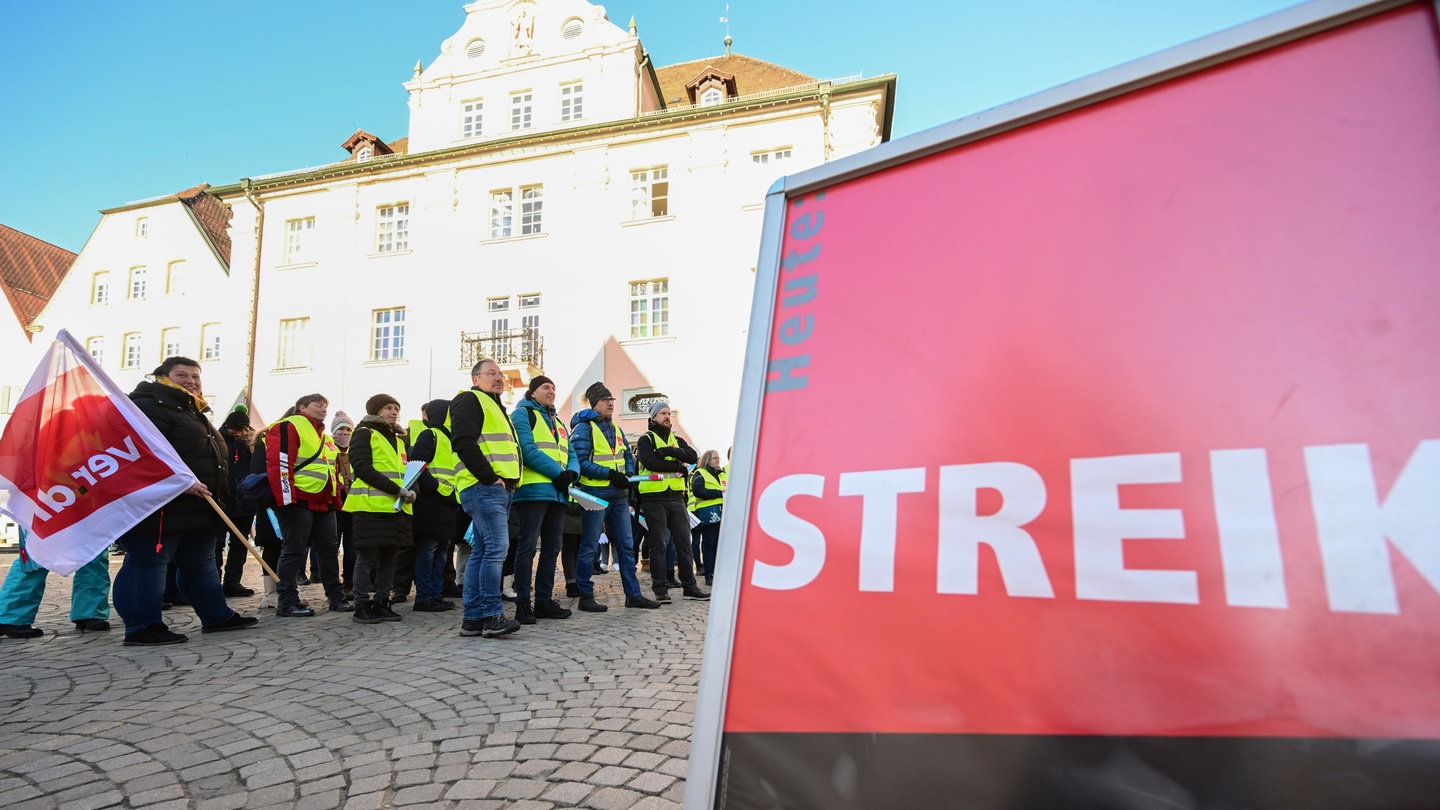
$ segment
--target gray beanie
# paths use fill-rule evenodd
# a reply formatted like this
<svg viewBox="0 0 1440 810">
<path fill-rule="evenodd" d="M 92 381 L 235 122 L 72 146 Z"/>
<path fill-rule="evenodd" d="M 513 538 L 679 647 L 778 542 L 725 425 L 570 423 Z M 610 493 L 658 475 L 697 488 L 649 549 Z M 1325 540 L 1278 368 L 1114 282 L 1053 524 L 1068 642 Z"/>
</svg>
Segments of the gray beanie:
<svg viewBox="0 0 1440 810">
<path fill-rule="evenodd" d="M 650 419 L 653 419 L 657 416 L 660 410 L 670 407 L 669 402 L 665 400 L 656 400 L 651 406 L 649 412 Z"/>
</svg>

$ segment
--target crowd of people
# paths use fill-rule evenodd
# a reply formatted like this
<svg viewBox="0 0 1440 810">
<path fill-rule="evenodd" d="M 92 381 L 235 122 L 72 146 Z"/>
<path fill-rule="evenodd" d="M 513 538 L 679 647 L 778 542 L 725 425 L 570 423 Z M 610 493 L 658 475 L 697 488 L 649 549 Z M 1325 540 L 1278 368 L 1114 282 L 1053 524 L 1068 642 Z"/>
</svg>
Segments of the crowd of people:
<svg viewBox="0 0 1440 810">
<path fill-rule="evenodd" d="M 508 380 L 496 362 L 482 359 L 471 371 L 471 389 L 420 406 L 421 420 L 406 429 L 399 400 L 383 392 L 369 398 L 358 424 L 341 410 L 330 421 L 330 402 L 320 393 L 303 396 L 277 421 L 257 435 L 244 408 L 229 413 L 217 430 L 202 392 L 200 364 L 185 357 L 169 357 L 129 395 L 196 475 L 192 487 L 117 539 L 125 558 L 111 585 L 107 550 L 76 574 L 70 618 L 81 631 L 108 631 L 110 602 L 124 624 L 126 646 L 168 645 L 188 640 L 163 622 L 162 610 L 189 604 L 207 634 L 255 627 L 259 619 L 232 610 L 226 598 L 255 595 L 242 581 L 253 542 L 268 569 L 259 608 L 289 620 L 317 615 L 298 589 L 318 581 L 328 609 L 365 624 L 403 620 L 394 607 L 413 598 L 413 612 L 460 611 L 460 636 L 503 637 L 541 619 L 560 620 L 573 616 L 560 598 L 576 599 L 578 611 L 600 613 L 610 607 L 595 597 L 595 576 L 618 571 L 626 608 L 659 609 L 677 589 L 685 599 L 706 600 L 712 583 L 727 473 L 716 450 L 698 454 L 675 430 L 668 402 L 654 403 L 645 433 L 631 440 L 614 421 L 616 399 L 602 381 L 585 389 L 586 407 L 564 424 L 557 413 L 554 381 L 537 375 L 511 412 L 503 405 Z M 47 572 L 30 561 L 16 561 L 0 591 L 0 636 L 32 638 L 44 633 L 34 626 Z M 557 597 L 557 563 L 564 575 L 564 597 Z M 648 569 L 648 594 L 639 578 Z"/>
</svg>

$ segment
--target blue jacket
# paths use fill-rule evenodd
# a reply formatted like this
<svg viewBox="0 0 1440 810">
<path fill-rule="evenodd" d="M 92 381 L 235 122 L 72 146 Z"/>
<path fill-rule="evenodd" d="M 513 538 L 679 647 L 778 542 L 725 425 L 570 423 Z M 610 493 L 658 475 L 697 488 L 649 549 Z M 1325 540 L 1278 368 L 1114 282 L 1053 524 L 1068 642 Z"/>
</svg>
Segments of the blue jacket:
<svg viewBox="0 0 1440 810">
<path fill-rule="evenodd" d="M 594 449 L 589 426 L 582 423 L 594 422 L 613 447 L 616 437 L 616 428 L 613 420 L 603 420 L 597 411 L 587 408 L 574 414 L 571 421 L 571 448 L 579 461 L 579 470 L 582 477 L 604 479 L 608 477 L 609 469 L 591 461 Z M 581 485 L 585 491 L 608 500 L 624 496 L 624 491 L 611 486 L 593 487 Z M 627 476 L 636 474 L 636 463 L 627 440 L 624 445 L 625 471 Z"/>
<path fill-rule="evenodd" d="M 521 399 L 511 415 L 519 445 L 523 467 L 553 480 L 567 469 L 579 475 L 576 449 L 572 441 L 569 445 L 567 465 L 563 468 L 553 459 L 535 446 L 532 419 L 543 420 L 553 434 L 559 423 L 553 409 L 545 407 L 527 396 Z M 568 502 L 549 481 L 520 485 L 513 494 L 512 502 L 547 501 L 562 503 Z"/>
</svg>

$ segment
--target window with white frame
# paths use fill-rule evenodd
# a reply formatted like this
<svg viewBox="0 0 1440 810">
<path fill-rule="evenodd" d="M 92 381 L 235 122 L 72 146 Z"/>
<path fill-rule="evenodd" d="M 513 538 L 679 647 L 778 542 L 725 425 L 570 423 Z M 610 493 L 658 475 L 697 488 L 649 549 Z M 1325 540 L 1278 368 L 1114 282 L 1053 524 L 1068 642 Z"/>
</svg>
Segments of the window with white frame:
<svg viewBox="0 0 1440 810">
<path fill-rule="evenodd" d="M 177 327 L 170 327 L 162 330 L 162 344 L 161 361 L 169 357 L 182 356 L 181 328 Z"/>
<path fill-rule="evenodd" d="M 405 326 L 406 310 L 402 307 L 397 308 L 379 309 L 372 311 L 372 342 L 370 359 L 374 361 L 399 360 L 404 358 L 405 342 Z"/>
<path fill-rule="evenodd" d="M 408 250 L 408 222 L 409 214 L 408 203 L 401 203 L 377 207 L 376 253 L 382 253 Z"/>
<path fill-rule="evenodd" d="M 491 313 L 508 312 L 510 307 L 510 300 L 508 296 L 503 297 L 492 297 L 487 299 L 487 312 Z"/>
<path fill-rule="evenodd" d="M 110 297 L 110 283 L 109 278 L 111 274 L 107 271 L 99 271 L 94 273 L 92 277 L 91 304 L 100 305 L 108 304 Z"/>
<path fill-rule="evenodd" d="M 315 217 L 286 220 L 284 252 L 283 262 L 287 265 L 311 262 L 316 260 Z"/>
<path fill-rule="evenodd" d="M 357 162 L 368 162 L 373 156 L 373 149 L 368 143 L 359 149 L 356 154 Z"/>
<path fill-rule="evenodd" d="M 540 325 L 540 314 L 541 296 L 538 292 L 531 294 L 522 294 L 517 296 L 517 306 L 522 316 L 522 327 L 534 329 L 538 332 Z"/>
<path fill-rule="evenodd" d="M 663 166 L 632 171 L 632 220 L 668 216 L 668 168 Z"/>
<path fill-rule="evenodd" d="M 495 239 L 508 237 L 512 236 L 513 212 L 513 191 L 508 189 L 491 192 L 491 207 L 490 238 Z"/>
<path fill-rule="evenodd" d="M 123 334 L 122 345 L 122 368 L 129 369 L 137 368 L 141 365 L 143 349 L 142 333 L 134 332 Z"/>
<path fill-rule="evenodd" d="M 753 164 L 766 164 L 774 162 L 778 162 L 791 159 L 793 150 L 789 147 L 782 148 L 752 153 L 751 156 Z"/>
<path fill-rule="evenodd" d="M 206 360 L 218 360 L 221 356 L 221 346 L 220 323 L 208 323 L 201 326 L 201 359 Z"/>
<path fill-rule="evenodd" d="M 186 263 L 183 259 L 168 263 L 166 274 L 166 294 L 171 296 L 186 293 Z"/>
<path fill-rule="evenodd" d="M 583 116 L 583 83 L 578 81 L 561 85 L 560 90 L 561 97 L 560 104 L 560 120 L 564 122 L 579 121 Z"/>
<path fill-rule="evenodd" d="M 724 93 L 719 88 L 711 87 L 703 92 L 700 99 L 701 106 L 708 106 L 721 103 L 725 97 Z"/>
<path fill-rule="evenodd" d="M 487 299 L 487 311 L 491 316 L 491 333 L 499 333 L 508 331 L 509 327 L 508 313 L 510 309 L 510 299 L 507 295 L 502 297 L 491 297 Z"/>
<path fill-rule="evenodd" d="M 148 218 L 144 217 L 139 217 L 136 221 L 135 230 L 135 234 L 137 238 L 148 238 Z"/>
<path fill-rule="evenodd" d="M 521 189 L 521 227 L 520 231 L 522 235 L 542 233 L 543 186 L 533 186 Z"/>
<path fill-rule="evenodd" d="M 668 279 L 663 278 L 630 283 L 631 315 L 630 338 L 658 337 L 668 335 Z"/>
<path fill-rule="evenodd" d="M 309 365 L 309 317 L 282 319 L 279 323 L 277 368 L 283 369 L 303 368 Z"/>
<path fill-rule="evenodd" d="M 148 270 L 144 265 L 130 268 L 129 277 L 128 297 L 133 300 L 142 300 L 146 299 Z"/>
<path fill-rule="evenodd" d="M 511 95 L 511 130 L 517 130 L 528 129 L 532 127 L 532 92 L 515 93 Z"/>
<path fill-rule="evenodd" d="M 461 138 L 473 138 L 482 136 L 484 104 L 482 100 L 471 100 L 462 103 L 461 132 Z"/>
<path fill-rule="evenodd" d="M 104 354 L 105 340 L 103 336 L 94 336 L 87 338 L 85 346 L 87 353 L 98 363 L 104 364 Z"/>
</svg>

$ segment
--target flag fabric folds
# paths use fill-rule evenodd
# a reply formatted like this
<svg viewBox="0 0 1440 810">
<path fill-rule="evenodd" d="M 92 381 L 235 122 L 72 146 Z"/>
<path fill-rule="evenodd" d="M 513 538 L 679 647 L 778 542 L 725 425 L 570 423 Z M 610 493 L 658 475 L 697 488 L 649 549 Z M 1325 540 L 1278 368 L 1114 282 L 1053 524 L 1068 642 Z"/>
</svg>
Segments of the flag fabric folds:
<svg viewBox="0 0 1440 810">
<path fill-rule="evenodd" d="M 193 485 L 197 479 L 154 425 L 103 371 L 69 333 L 62 329 L 29 381 L 0 439 L 0 510 L 28 530 L 27 552 L 38 564 L 63 575 L 71 575 L 135 525 Z"/>
</svg>

